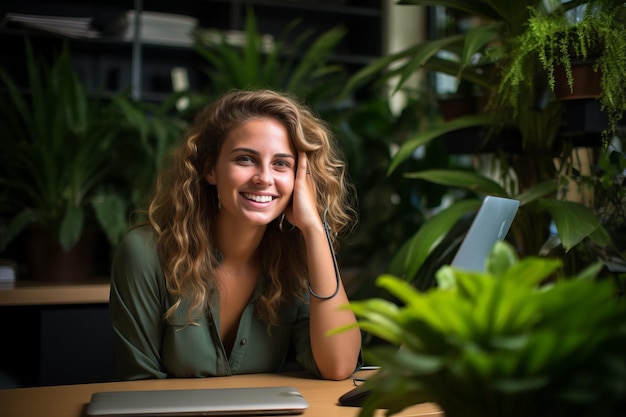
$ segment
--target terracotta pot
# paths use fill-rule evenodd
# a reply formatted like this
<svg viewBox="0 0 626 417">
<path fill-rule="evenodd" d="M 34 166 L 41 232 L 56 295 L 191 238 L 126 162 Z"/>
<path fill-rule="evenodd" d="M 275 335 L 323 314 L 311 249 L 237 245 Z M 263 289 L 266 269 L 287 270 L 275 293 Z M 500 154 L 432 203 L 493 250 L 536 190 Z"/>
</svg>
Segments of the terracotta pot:
<svg viewBox="0 0 626 417">
<path fill-rule="evenodd" d="M 567 79 L 565 70 L 563 66 L 556 66 L 554 72 L 555 79 L 554 94 L 557 100 L 589 99 L 598 98 L 601 93 L 601 74 L 593 70 L 593 62 L 585 61 L 572 61 L 573 89 L 571 89 L 567 83 Z"/>
<path fill-rule="evenodd" d="M 68 251 L 64 251 L 57 239 L 49 229 L 37 228 L 31 228 L 29 232 L 27 243 L 27 259 L 30 278 L 37 281 L 53 281 L 62 282 L 87 280 L 92 277 L 96 237 L 95 232 L 85 232 L 74 246 Z"/>
</svg>

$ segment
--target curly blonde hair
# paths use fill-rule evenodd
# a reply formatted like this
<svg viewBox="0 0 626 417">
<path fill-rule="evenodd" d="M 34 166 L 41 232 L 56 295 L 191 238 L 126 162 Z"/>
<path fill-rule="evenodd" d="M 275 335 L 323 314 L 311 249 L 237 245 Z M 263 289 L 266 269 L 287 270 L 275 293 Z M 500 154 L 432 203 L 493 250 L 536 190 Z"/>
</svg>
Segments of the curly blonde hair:
<svg viewBox="0 0 626 417">
<path fill-rule="evenodd" d="M 149 221 L 159 237 L 157 245 L 168 290 L 177 300 L 165 314 L 165 319 L 171 317 L 175 309 L 181 307 L 183 298 L 189 303 L 187 312 L 190 323 L 195 312 L 205 312 L 213 291 L 217 291 L 215 283 L 216 269 L 219 264 L 215 247 L 215 221 L 219 208 L 216 187 L 205 181 L 205 176 L 217 162 L 222 145 L 229 132 L 251 119 L 263 117 L 276 119 L 284 125 L 296 150 L 306 152 L 309 170 L 316 183 L 318 212 L 322 215 L 327 208 L 326 221 L 332 232 L 332 246 L 338 250 L 337 236 L 350 230 L 356 224 L 355 189 L 348 179 L 346 165 L 329 129 L 311 110 L 295 98 L 285 94 L 267 90 L 243 91 L 237 90 L 226 94 L 197 114 L 195 122 L 185 135 L 181 144 L 173 153 L 171 167 L 161 173 L 157 181 L 156 191 L 148 210 Z M 263 272 L 268 278 L 267 284 L 256 304 L 256 314 L 270 327 L 277 322 L 277 308 L 282 303 L 304 295 L 308 282 L 308 272 L 304 242 L 299 230 L 281 232 L 278 219 L 268 225 L 260 247 L 263 261 Z"/>
</svg>

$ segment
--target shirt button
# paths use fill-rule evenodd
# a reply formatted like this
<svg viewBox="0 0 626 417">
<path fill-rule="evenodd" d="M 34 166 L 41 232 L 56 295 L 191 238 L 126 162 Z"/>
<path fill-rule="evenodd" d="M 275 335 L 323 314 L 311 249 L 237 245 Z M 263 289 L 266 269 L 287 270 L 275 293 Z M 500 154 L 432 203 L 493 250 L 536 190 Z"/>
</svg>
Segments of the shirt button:
<svg viewBox="0 0 626 417">
<path fill-rule="evenodd" d="M 241 345 L 245 345 L 247 344 L 247 340 L 248 339 L 245 338 L 241 339 L 240 343 Z"/>
</svg>

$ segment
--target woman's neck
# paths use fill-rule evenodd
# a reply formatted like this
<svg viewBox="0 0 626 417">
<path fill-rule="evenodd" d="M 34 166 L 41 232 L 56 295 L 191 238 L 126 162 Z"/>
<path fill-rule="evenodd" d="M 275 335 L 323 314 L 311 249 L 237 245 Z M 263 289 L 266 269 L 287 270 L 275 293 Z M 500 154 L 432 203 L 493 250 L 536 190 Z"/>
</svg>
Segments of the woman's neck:
<svg viewBox="0 0 626 417">
<path fill-rule="evenodd" d="M 222 263 L 227 263 L 231 265 L 250 266 L 259 262 L 259 247 L 265 232 L 267 226 L 257 227 L 252 227 L 249 225 L 235 224 L 222 219 L 218 223 L 215 246 L 221 255 Z"/>
</svg>

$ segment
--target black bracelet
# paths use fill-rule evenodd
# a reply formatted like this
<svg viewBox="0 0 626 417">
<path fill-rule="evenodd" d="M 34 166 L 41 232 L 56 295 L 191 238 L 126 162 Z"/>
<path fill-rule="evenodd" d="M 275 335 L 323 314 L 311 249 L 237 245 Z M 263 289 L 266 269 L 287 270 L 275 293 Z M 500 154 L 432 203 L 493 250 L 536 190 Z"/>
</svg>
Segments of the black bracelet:
<svg viewBox="0 0 626 417">
<path fill-rule="evenodd" d="M 335 252 L 332 243 L 330 233 L 330 228 L 327 221 L 327 215 L 328 209 L 326 208 L 323 214 L 323 224 L 329 246 L 331 253 L 334 267 L 336 279 L 336 289 L 331 295 L 326 297 L 317 295 L 312 289 L 309 282 L 308 289 L 310 294 L 314 297 L 320 300 L 328 300 L 334 298 L 338 294 L 340 286 L 340 276 L 339 269 L 337 264 Z"/>
</svg>

